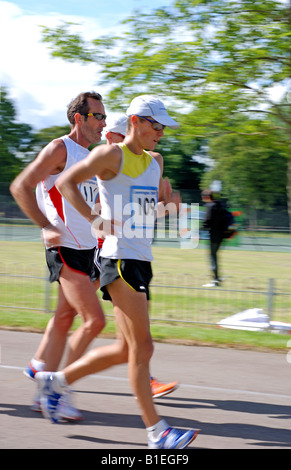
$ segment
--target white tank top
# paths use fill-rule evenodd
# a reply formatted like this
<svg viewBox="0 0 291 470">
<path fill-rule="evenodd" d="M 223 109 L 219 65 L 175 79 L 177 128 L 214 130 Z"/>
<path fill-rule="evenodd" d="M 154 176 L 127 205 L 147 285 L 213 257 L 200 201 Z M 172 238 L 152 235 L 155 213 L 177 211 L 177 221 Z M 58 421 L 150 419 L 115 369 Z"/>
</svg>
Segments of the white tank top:
<svg viewBox="0 0 291 470">
<path fill-rule="evenodd" d="M 122 160 L 119 173 L 111 180 L 98 180 L 99 192 L 103 218 L 117 221 L 119 225 L 115 225 L 116 235 L 110 235 L 106 237 L 102 247 L 101 256 L 106 258 L 121 259 L 135 259 L 149 261 L 153 260 L 151 249 L 152 242 L 154 234 L 154 227 L 155 217 L 154 208 L 158 200 L 158 191 L 160 175 L 160 167 L 156 160 L 145 150 L 142 155 L 133 154 L 124 143 L 118 145 L 122 151 Z"/>
<path fill-rule="evenodd" d="M 89 154 L 89 150 L 81 146 L 75 142 L 67 135 L 60 138 L 65 142 L 67 153 L 67 158 L 65 167 L 63 171 L 56 175 L 51 175 L 37 185 L 36 194 L 38 205 L 40 209 L 54 227 L 55 225 L 61 232 L 61 246 L 76 249 L 90 249 L 96 247 L 96 239 L 91 232 L 91 224 L 74 208 L 61 195 L 55 186 L 56 181 L 61 174 L 76 163 L 82 160 Z M 98 187 L 97 178 L 95 177 L 87 181 L 80 184 L 79 189 L 87 203 L 93 207 L 96 202 L 98 194 Z"/>
</svg>

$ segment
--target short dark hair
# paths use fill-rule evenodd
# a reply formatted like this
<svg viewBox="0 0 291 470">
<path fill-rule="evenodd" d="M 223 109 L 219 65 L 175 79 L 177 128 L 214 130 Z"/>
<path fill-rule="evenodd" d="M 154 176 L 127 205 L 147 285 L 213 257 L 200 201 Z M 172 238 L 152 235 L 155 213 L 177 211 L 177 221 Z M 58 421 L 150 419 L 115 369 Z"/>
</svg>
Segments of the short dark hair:
<svg viewBox="0 0 291 470">
<path fill-rule="evenodd" d="M 102 97 L 99 93 L 92 91 L 90 92 L 84 92 L 79 94 L 76 98 L 72 100 L 68 106 L 67 112 L 67 116 L 71 126 L 75 126 L 75 115 L 76 113 L 85 114 L 89 112 L 88 98 L 92 98 L 99 101 L 102 101 Z"/>
</svg>

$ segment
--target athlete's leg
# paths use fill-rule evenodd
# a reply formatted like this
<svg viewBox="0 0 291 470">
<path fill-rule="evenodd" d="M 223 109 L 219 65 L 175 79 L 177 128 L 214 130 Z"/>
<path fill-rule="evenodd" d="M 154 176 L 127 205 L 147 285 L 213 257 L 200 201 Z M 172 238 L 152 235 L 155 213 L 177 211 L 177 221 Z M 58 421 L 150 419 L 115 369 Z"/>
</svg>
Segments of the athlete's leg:
<svg viewBox="0 0 291 470">
<path fill-rule="evenodd" d="M 61 285 L 59 285 L 58 294 L 58 304 L 54 315 L 49 321 L 40 344 L 34 356 L 35 359 L 46 364 L 46 369 L 50 371 L 56 371 L 63 355 L 67 339 L 68 333 L 73 323 L 76 312 L 72 306 L 69 303 L 64 295 Z"/>
<path fill-rule="evenodd" d="M 89 351 L 73 363 L 66 366 L 63 370 L 67 384 L 70 385 L 74 382 L 88 375 L 99 372 L 112 366 L 124 363 L 127 363 L 128 357 L 128 352 L 127 345 L 123 336 L 121 334 L 116 341 L 110 345 L 97 347 Z"/>
<path fill-rule="evenodd" d="M 68 355 L 66 364 L 70 364 L 80 357 L 94 338 L 98 335 L 105 325 L 105 318 L 96 293 L 96 288 L 88 276 L 75 271 L 64 265 L 61 272 L 60 279 L 60 283 L 62 287 L 64 295 L 68 302 L 82 318 L 83 323 L 71 336 L 68 343 Z"/>
<path fill-rule="evenodd" d="M 150 374 L 149 365 L 151 357 L 153 353 L 153 344 L 150 331 L 150 325 L 148 311 L 148 305 L 145 293 L 136 292 L 126 284 L 123 280 L 119 278 L 111 284 L 107 286 L 108 291 L 112 299 L 116 321 L 127 342 L 128 350 L 129 377 L 133 391 L 137 398 L 142 411 L 143 420 L 146 427 L 150 427 L 157 423 L 160 419 L 154 407 L 150 383 Z"/>
<path fill-rule="evenodd" d="M 139 401 L 142 410 L 144 422 L 147 427 L 152 426 L 159 421 L 159 417 L 155 411 L 150 384 L 149 362 L 153 351 L 153 346 L 150 333 L 148 312 L 146 295 L 132 290 L 122 279 L 118 279 L 107 287 L 112 299 L 118 327 L 121 331 L 121 335 L 118 341 L 108 346 L 96 348 L 86 354 L 74 363 L 62 369 L 68 386 L 86 375 L 98 372 L 118 363 L 126 362 L 128 357 L 129 367 L 129 376 L 133 390 Z M 128 355 L 125 345 L 125 340 L 128 347 Z"/>
</svg>

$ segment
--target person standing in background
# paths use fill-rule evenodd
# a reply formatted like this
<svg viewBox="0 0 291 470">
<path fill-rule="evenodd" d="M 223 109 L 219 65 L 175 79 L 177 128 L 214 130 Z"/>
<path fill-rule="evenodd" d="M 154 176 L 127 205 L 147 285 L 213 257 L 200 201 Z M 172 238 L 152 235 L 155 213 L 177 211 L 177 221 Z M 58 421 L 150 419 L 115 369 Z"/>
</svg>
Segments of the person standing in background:
<svg viewBox="0 0 291 470">
<path fill-rule="evenodd" d="M 223 225 L 222 214 L 222 206 L 220 201 L 215 199 L 212 190 L 207 189 L 207 190 L 202 191 L 202 199 L 206 206 L 206 212 L 205 217 L 203 223 L 203 229 L 209 231 L 209 241 L 210 259 L 211 267 L 213 274 L 213 280 L 209 283 L 204 285 L 204 287 L 216 287 L 220 285 L 221 281 L 219 274 L 218 261 L 218 252 L 224 237 L 224 231 L 225 229 Z"/>
</svg>

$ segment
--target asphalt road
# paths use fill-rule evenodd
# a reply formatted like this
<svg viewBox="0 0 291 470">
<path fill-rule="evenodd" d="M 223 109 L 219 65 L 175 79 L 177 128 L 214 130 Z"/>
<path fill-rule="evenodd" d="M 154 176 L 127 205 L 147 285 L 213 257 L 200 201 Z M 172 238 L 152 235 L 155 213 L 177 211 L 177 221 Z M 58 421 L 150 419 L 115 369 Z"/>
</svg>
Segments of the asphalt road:
<svg viewBox="0 0 291 470">
<path fill-rule="evenodd" d="M 156 400 L 157 411 L 173 426 L 184 428 L 198 428 L 202 431 L 191 445 L 191 449 L 291 449 L 291 365 L 287 360 L 287 354 L 247 351 L 231 349 L 177 345 L 156 343 L 151 369 L 152 374 L 162 381 L 179 380 L 180 387 L 170 395 Z M 0 449 L 112 449 L 146 449 L 146 434 L 136 401 L 131 395 L 126 366 L 117 366 L 101 373 L 87 377 L 74 384 L 74 402 L 83 412 L 83 421 L 77 424 L 67 423 L 54 424 L 44 419 L 41 415 L 30 410 L 30 406 L 35 390 L 35 384 L 24 376 L 22 371 L 33 354 L 41 338 L 40 334 L 0 330 Z M 113 340 L 97 339 L 91 347 L 95 347 Z"/>
</svg>

